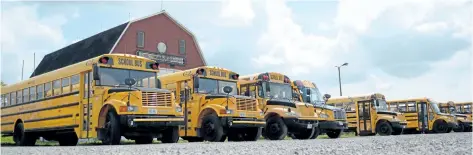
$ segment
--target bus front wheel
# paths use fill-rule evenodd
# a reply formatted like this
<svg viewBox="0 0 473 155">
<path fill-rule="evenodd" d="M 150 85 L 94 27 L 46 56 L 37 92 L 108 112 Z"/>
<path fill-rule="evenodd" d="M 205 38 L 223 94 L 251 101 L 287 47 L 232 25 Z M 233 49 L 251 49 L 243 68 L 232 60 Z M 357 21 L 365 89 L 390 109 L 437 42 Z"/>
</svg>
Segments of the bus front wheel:
<svg viewBox="0 0 473 155">
<path fill-rule="evenodd" d="M 340 137 L 342 133 L 342 129 L 336 129 L 332 130 L 327 130 L 326 134 L 327 134 L 328 137 L 333 139 L 338 138 Z"/>
<path fill-rule="evenodd" d="M 202 123 L 200 131 L 202 136 L 204 140 L 214 142 L 219 142 L 222 138 L 224 135 L 223 127 L 219 119 L 216 115 L 212 114 L 210 115 L 204 116 L 202 120 Z"/>
<path fill-rule="evenodd" d="M 288 131 L 288 128 L 280 117 L 271 117 L 267 119 L 267 123 L 265 129 L 264 127 L 265 137 L 271 140 L 280 140 L 284 139 L 287 135 Z"/>
<path fill-rule="evenodd" d="M 461 122 L 458 122 L 458 124 L 457 128 L 453 128 L 453 131 L 456 132 L 464 132 L 465 130 L 465 128 Z"/>
<path fill-rule="evenodd" d="M 388 122 L 380 122 L 377 126 L 376 128 L 377 132 L 380 136 L 388 136 L 392 134 L 393 130 L 391 126 Z"/>
<path fill-rule="evenodd" d="M 311 137 L 310 139 L 316 139 L 320 134 L 321 133 L 320 128 L 316 127 L 314 133 Z"/>
<path fill-rule="evenodd" d="M 104 130 L 101 131 L 104 132 L 100 135 L 103 135 L 102 142 L 103 144 L 108 145 L 115 145 L 120 144 L 121 137 L 120 126 L 119 122 L 118 117 L 114 110 L 109 110 L 106 116 L 106 120 L 104 126 Z"/>
</svg>

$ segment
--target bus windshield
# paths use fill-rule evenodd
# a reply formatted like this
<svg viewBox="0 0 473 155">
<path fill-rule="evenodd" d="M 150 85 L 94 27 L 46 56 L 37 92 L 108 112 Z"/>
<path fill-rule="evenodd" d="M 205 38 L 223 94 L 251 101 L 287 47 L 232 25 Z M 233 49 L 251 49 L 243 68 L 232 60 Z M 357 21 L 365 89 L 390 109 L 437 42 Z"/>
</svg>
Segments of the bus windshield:
<svg viewBox="0 0 473 155">
<path fill-rule="evenodd" d="M 429 99 L 431 107 L 433 111 L 437 114 L 438 114 L 442 113 L 440 111 L 438 102 L 437 102 L 430 100 Z"/>
<path fill-rule="evenodd" d="M 313 88 L 303 87 L 301 91 L 303 97 L 302 97 L 304 102 L 308 103 L 317 104 L 324 104 L 324 102 L 323 97 L 318 88 Z M 309 89 L 310 90 L 310 94 L 307 94 L 307 90 Z M 308 96 L 310 97 L 310 101 L 307 100 L 309 99 L 305 97 Z"/>
<path fill-rule="evenodd" d="M 290 85 L 288 84 L 277 83 L 269 82 L 265 82 L 265 84 L 269 84 L 270 89 L 270 93 L 265 93 L 265 98 L 276 99 L 291 99 L 292 97 L 292 89 Z"/>
<path fill-rule="evenodd" d="M 374 107 L 376 107 L 376 111 L 388 111 L 388 106 L 385 100 L 383 99 L 378 99 L 374 101 L 378 102 L 377 103 L 377 106 Z"/>
<path fill-rule="evenodd" d="M 229 86 L 233 88 L 229 95 L 237 95 L 236 82 L 225 81 L 212 79 L 203 78 L 199 78 L 199 88 L 197 89 L 197 93 L 208 94 L 226 94 L 223 90 L 223 89 L 225 86 Z"/>
<path fill-rule="evenodd" d="M 136 84 L 133 86 L 136 87 L 157 88 L 156 84 L 157 76 L 156 72 L 152 72 L 135 70 L 124 69 L 112 68 L 100 68 L 99 77 L 100 75 L 100 80 L 98 84 L 98 85 L 103 86 L 112 86 L 116 87 L 123 86 L 127 86 L 125 83 L 125 79 L 130 78 L 132 78 L 136 80 Z"/>
</svg>

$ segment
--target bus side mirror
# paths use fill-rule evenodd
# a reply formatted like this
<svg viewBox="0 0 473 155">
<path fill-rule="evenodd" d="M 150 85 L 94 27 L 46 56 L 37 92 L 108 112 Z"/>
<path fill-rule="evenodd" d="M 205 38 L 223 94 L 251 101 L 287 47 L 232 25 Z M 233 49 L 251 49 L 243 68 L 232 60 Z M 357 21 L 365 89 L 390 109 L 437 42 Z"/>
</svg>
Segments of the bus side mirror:
<svg viewBox="0 0 473 155">
<path fill-rule="evenodd" d="M 194 76 L 193 83 L 194 88 L 199 88 L 199 78 L 196 74 L 196 76 Z"/>
<path fill-rule="evenodd" d="M 324 94 L 324 99 L 326 103 L 331 97 L 331 95 L 329 94 Z"/>
<path fill-rule="evenodd" d="M 100 80 L 99 69 L 98 65 L 96 64 L 94 64 L 93 67 L 93 80 Z"/>
</svg>

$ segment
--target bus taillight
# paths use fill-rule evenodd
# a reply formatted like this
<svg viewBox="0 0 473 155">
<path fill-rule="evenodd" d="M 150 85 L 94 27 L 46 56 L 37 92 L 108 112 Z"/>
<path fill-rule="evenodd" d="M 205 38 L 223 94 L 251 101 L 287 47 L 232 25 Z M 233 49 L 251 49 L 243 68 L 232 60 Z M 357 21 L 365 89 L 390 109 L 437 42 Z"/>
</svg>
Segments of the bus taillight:
<svg viewBox="0 0 473 155">
<path fill-rule="evenodd" d="M 234 74 L 231 76 L 233 78 L 231 79 L 238 80 L 239 76 L 239 74 Z"/>
</svg>

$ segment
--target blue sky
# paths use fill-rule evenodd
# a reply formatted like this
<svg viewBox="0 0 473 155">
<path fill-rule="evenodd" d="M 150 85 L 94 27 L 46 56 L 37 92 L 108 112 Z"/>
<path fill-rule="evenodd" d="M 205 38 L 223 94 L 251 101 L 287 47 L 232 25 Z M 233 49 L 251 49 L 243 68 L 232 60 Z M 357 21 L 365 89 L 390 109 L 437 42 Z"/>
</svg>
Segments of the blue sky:
<svg viewBox="0 0 473 155">
<path fill-rule="evenodd" d="M 421 0 L 413 2 L 406 0 L 387 1 L 363 0 L 332 1 L 328 0 L 300 1 L 283 1 L 279 0 L 263 1 L 235 0 L 219 1 L 188 1 L 164 1 L 162 7 L 170 14 L 195 34 L 209 64 L 224 67 L 238 72 L 242 75 L 265 71 L 273 71 L 285 73 L 292 79 L 307 79 L 315 82 L 323 92 L 338 96 L 338 74 L 335 66 L 348 61 L 349 65 L 342 68 L 342 84 L 344 95 L 352 95 L 376 92 L 384 93 L 390 99 L 398 99 L 410 97 L 429 97 L 441 101 L 472 101 L 472 80 L 472 4 L 471 0 L 440 1 L 434 0 Z M 7 83 L 18 82 L 21 78 L 21 61 L 25 60 L 24 79 L 30 76 L 33 66 L 33 53 L 36 53 L 36 65 L 40 62 L 42 56 L 77 41 L 132 19 L 159 12 L 161 8 L 161 1 L 129 2 L 87 2 L 2 2 L 1 37 L 1 80 Z"/>
</svg>

